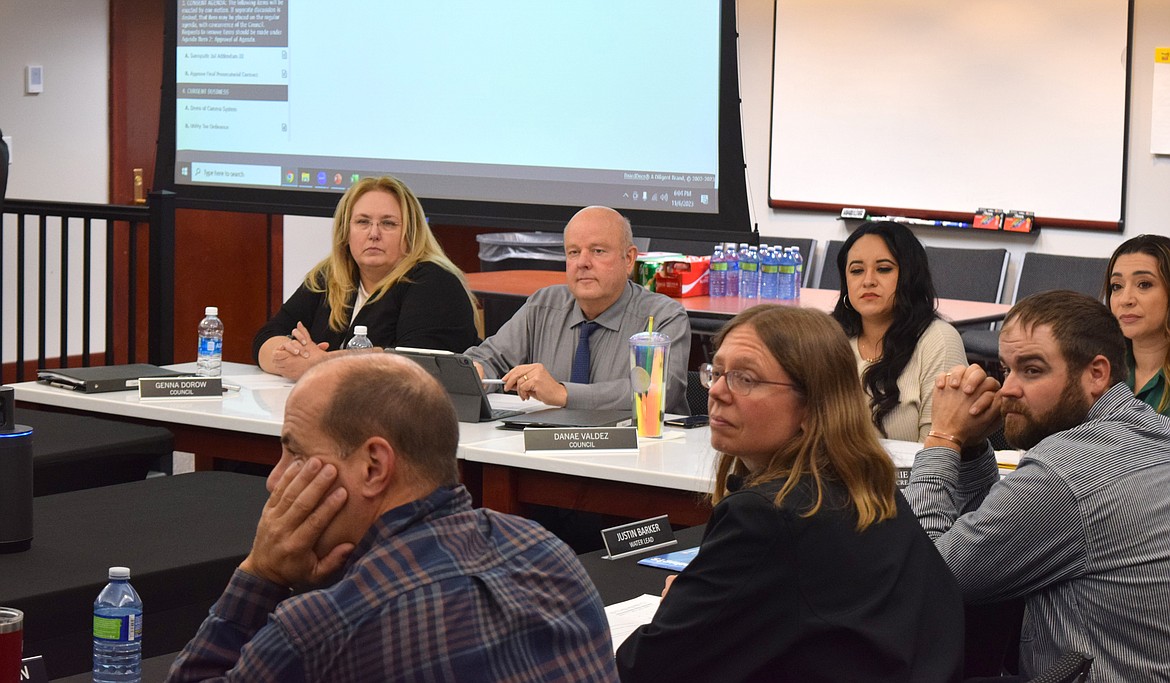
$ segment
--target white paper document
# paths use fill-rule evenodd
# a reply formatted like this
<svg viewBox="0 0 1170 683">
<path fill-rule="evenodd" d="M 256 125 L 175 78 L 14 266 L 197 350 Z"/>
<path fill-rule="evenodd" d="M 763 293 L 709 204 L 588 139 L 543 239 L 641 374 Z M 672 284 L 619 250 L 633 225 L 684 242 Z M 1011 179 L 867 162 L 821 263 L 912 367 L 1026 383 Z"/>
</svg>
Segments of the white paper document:
<svg viewBox="0 0 1170 683">
<path fill-rule="evenodd" d="M 608 620 L 615 653 L 620 644 L 640 626 L 651 621 L 661 600 L 659 596 L 644 594 L 638 597 L 622 602 L 613 604 L 605 607 L 606 616 Z"/>
</svg>

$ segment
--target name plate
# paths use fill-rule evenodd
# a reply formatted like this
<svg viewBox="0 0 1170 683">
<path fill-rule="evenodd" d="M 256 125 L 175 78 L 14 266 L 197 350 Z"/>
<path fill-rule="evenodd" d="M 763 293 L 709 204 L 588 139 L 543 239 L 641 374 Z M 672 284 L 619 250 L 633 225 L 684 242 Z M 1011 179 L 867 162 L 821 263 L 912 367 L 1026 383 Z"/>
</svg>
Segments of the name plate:
<svg viewBox="0 0 1170 683">
<path fill-rule="evenodd" d="M 677 543 L 667 515 L 657 517 L 605 529 L 601 531 L 607 554 L 604 559 L 612 560 L 648 550 L 669 546 Z"/>
<path fill-rule="evenodd" d="M 572 427 L 570 428 L 528 428 L 523 431 L 526 451 L 539 450 L 627 450 L 637 451 L 638 447 L 636 427 L 596 427 L 588 428 Z"/>
<path fill-rule="evenodd" d="M 139 380 L 139 395 L 141 400 L 183 399 L 210 398 L 222 398 L 223 390 L 222 378 L 216 377 L 169 377 L 167 378 L 143 378 Z"/>
<path fill-rule="evenodd" d="M 896 467 L 896 484 L 898 489 L 904 489 L 909 482 L 912 467 Z"/>
<path fill-rule="evenodd" d="M 42 656 L 38 655 L 22 659 L 19 680 L 22 683 L 48 683 L 47 671 Z"/>
</svg>

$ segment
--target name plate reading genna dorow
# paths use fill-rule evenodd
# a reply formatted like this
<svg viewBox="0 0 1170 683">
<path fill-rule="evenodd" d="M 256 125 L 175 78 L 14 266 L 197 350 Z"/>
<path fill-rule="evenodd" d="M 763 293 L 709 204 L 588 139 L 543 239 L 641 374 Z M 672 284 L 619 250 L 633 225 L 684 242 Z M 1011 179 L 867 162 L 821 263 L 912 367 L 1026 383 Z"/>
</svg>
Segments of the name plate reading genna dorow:
<svg viewBox="0 0 1170 683">
<path fill-rule="evenodd" d="M 177 399 L 185 400 L 201 398 L 222 398 L 223 390 L 222 379 L 218 377 L 167 377 L 165 378 L 140 378 L 139 383 L 139 395 L 141 400 L 154 400 Z"/>
<path fill-rule="evenodd" d="M 524 433 L 525 450 L 571 450 L 576 451 L 599 450 L 628 450 L 637 451 L 638 447 L 636 427 L 572 427 L 570 428 L 525 428 Z"/>
<path fill-rule="evenodd" d="M 21 666 L 19 680 L 22 683 L 48 683 L 47 672 L 44 661 L 41 655 L 37 655 L 31 657 L 23 658 Z"/>
<path fill-rule="evenodd" d="M 601 531 L 607 554 L 603 559 L 612 560 L 648 550 L 669 546 L 677 543 L 667 515 L 657 517 L 605 529 Z"/>
</svg>

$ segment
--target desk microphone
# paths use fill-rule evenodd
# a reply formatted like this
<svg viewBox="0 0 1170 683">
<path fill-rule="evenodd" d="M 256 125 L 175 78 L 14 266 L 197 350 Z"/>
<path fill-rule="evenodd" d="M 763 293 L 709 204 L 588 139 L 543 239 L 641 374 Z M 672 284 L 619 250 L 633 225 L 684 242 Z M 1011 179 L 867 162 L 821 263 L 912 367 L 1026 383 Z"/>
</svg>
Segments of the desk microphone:
<svg viewBox="0 0 1170 683">
<path fill-rule="evenodd" d="M 22 552 L 30 548 L 33 535 L 33 496 L 32 427 L 15 424 L 15 402 L 14 389 L 10 387 L 0 387 L 0 553 Z"/>
</svg>

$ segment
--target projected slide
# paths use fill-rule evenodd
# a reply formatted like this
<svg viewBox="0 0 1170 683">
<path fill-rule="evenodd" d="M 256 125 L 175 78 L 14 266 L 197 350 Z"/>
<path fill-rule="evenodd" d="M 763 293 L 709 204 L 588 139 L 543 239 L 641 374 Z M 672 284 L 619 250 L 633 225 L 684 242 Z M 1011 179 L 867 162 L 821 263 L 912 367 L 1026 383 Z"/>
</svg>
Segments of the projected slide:
<svg viewBox="0 0 1170 683">
<path fill-rule="evenodd" d="M 487 3 L 470 0 L 389 1 L 385 0 L 177 0 L 175 183 L 340 192 L 361 177 L 388 173 L 403 178 L 420 196 L 444 199 L 574 205 L 599 203 L 621 208 L 718 213 L 719 162 L 720 8 L 719 0 L 643 0 L 627 2 L 521 0 Z"/>
</svg>

